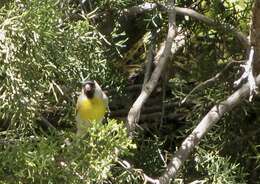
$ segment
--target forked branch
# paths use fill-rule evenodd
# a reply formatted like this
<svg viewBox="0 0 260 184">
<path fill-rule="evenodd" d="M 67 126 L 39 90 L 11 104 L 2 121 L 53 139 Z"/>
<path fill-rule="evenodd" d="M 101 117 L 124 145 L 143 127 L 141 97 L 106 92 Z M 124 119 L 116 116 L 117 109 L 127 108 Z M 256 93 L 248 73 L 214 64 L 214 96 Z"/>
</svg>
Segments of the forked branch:
<svg viewBox="0 0 260 184">
<path fill-rule="evenodd" d="M 173 40 L 176 35 L 176 20 L 175 22 L 176 14 L 174 4 L 170 4 L 168 9 L 169 19 L 169 25 L 168 32 L 164 49 L 158 60 L 159 60 L 158 64 L 152 73 L 150 78 L 146 84 L 144 86 L 141 92 L 141 93 L 134 103 L 129 112 L 127 119 L 128 120 L 127 125 L 128 131 L 130 135 L 132 135 L 139 120 L 141 109 L 143 105 L 146 101 L 154 89 L 157 84 L 164 67 L 169 57 L 171 52 L 172 44 Z"/>
</svg>

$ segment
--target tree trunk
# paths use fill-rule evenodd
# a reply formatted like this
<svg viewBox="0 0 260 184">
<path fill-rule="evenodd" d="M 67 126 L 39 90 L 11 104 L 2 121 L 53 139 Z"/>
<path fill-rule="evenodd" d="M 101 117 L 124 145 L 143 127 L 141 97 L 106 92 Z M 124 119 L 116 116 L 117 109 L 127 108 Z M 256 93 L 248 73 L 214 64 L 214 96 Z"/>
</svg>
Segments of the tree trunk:
<svg viewBox="0 0 260 184">
<path fill-rule="evenodd" d="M 251 45 L 254 46 L 255 50 L 254 55 L 254 74 L 256 75 L 260 73 L 260 0 L 255 0 L 252 11 L 252 17 L 251 34 L 250 38 L 251 42 Z"/>
</svg>

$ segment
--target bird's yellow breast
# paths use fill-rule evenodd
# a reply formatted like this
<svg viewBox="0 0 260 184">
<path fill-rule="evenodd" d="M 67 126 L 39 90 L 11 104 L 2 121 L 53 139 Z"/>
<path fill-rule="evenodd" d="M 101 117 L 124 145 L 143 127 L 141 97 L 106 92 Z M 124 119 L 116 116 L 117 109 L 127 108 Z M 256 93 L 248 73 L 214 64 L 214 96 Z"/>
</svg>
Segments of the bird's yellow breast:
<svg viewBox="0 0 260 184">
<path fill-rule="evenodd" d="M 86 99 L 81 99 L 78 103 L 78 114 L 81 120 L 88 121 L 101 121 L 104 116 L 106 111 L 106 107 L 104 102 L 102 99 L 95 97 L 91 99 L 84 98 Z"/>
</svg>

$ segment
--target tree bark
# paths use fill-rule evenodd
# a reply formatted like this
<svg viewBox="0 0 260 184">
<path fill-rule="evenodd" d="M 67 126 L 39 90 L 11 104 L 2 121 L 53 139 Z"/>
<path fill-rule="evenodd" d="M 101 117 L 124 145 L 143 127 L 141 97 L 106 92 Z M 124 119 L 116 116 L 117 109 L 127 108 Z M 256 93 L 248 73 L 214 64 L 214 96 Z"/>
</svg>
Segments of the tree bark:
<svg viewBox="0 0 260 184">
<path fill-rule="evenodd" d="M 172 43 L 176 35 L 176 20 L 175 22 L 176 15 L 175 8 L 173 4 L 171 2 L 169 9 L 168 8 L 169 18 L 169 27 L 165 45 L 165 47 L 162 54 L 160 55 L 158 64 L 152 73 L 150 78 L 147 82 L 143 87 L 141 93 L 134 103 L 129 112 L 127 119 L 127 126 L 130 137 L 131 136 L 135 130 L 135 128 L 139 120 L 140 116 L 141 109 L 144 104 L 156 86 L 160 77 L 164 67 L 171 53 Z"/>
<path fill-rule="evenodd" d="M 217 29 L 224 31 L 226 31 L 234 34 L 239 41 L 240 39 L 241 44 L 245 47 L 244 48 L 248 49 L 250 44 L 249 45 L 249 41 L 247 38 L 243 33 L 238 30 L 237 30 L 230 25 L 226 24 L 223 24 L 212 19 L 204 15 L 199 13 L 194 10 L 189 8 L 175 7 L 176 13 L 177 15 L 188 16 L 205 23 L 216 28 Z M 136 15 L 146 12 L 151 11 L 157 8 L 162 11 L 167 11 L 167 7 L 159 3 L 144 3 L 144 4 L 137 6 L 132 7 L 124 10 L 124 14 L 125 16 Z M 260 13 L 258 7 L 258 14 Z M 259 4 L 259 0 L 256 0 L 258 3 Z"/>
<path fill-rule="evenodd" d="M 253 64 L 254 74 L 256 75 L 260 73 L 260 0 L 255 0 L 252 11 L 252 21 L 250 35 L 251 46 L 255 47 L 254 48 L 254 66 Z"/>
<path fill-rule="evenodd" d="M 166 170 L 160 178 L 159 177 L 160 184 L 168 184 L 174 178 L 177 173 L 177 172 L 184 162 L 188 157 L 193 150 L 199 143 L 199 142 L 202 138 L 211 128 L 214 124 L 218 122 L 223 115 L 231 110 L 236 106 L 244 99 L 249 95 L 250 89 L 249 84 L 247 83 L 240 88 L 224 101 L 223 101 L 216 105 L 210 110 L 193 131 L 183 142 L 178 150 L 174 155 L 172 159 L 168 165 Z M 260 83 L 260 75 L 258 75 L 256 81 L 256 83 L 259 87 Z"/>
</svg>

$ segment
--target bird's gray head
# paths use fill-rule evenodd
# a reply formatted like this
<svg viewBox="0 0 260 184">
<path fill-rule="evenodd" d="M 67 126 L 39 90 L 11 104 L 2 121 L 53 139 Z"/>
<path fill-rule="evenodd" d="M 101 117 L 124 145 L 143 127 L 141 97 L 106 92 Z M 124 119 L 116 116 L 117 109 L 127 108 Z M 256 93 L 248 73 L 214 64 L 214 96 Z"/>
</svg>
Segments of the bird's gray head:
<svg viewBox="0 0 260 184">
<path fill-rule="evenodd" d="M 96 85 L 95 87 L 95 82 L 90 80 L 86 81 L 83 83 L 83 91 L 85 95 L 89 98 L 93 98 L 95 93 Z"/>
</svg>

